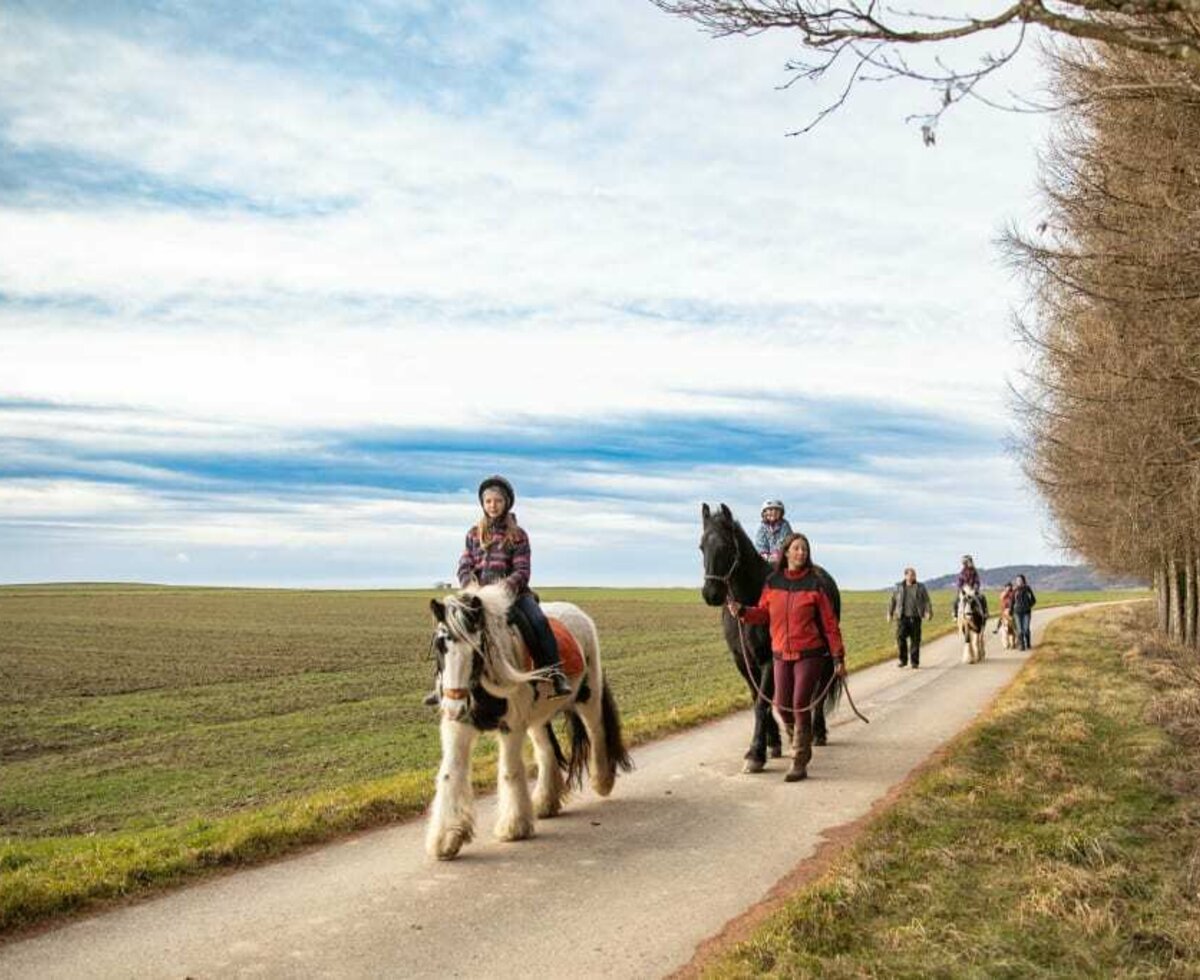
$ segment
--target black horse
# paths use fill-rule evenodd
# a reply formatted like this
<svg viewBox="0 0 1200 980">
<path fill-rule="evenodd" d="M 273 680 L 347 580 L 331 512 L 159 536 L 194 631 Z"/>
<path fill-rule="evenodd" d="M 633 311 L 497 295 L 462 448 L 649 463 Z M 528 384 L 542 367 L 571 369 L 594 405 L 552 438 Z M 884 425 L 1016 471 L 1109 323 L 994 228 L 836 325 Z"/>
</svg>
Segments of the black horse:
<svg viewBox="0 0 1200 980">
<path fill-rule="evenodd" d="M 753 543 L 724 503 L 715 514 L 706 503 L 702 507 L 702 532 L 700 547 L 704 562 L 705 580 L 701 590 L 704 601 L 710 606 L 723 606 L 729 596 L 742 605 L 755 605 L 759 600 L 766 580 L 771 572 L 771 565 L 759 555 Z M 724 636 L 736 666 L 749 686 L 754 703 L 754 736 L 745 757 L 744 772 L 761 772 L 768 756 L 779 757 L 783 749 L 780 729 L 772 711 L 774 692 L 773 660 L 768 629 L 764 627 L 743 625 L 723 607 L 722 622 Z M 842 682 L 833 673 L 833 661 L 829 657 L 828 674 L 822 677 L 821 686 L 828 689 L 825 698 L 814 709 L 813 728 L 815 745 L 827 744 L 826 706 L 832 711 L 841 696 Z M 830 597 L 836 615 L 840 621 L 840 593 L 835 581 L 824 569 L 814 566 Z"/>
</svg>

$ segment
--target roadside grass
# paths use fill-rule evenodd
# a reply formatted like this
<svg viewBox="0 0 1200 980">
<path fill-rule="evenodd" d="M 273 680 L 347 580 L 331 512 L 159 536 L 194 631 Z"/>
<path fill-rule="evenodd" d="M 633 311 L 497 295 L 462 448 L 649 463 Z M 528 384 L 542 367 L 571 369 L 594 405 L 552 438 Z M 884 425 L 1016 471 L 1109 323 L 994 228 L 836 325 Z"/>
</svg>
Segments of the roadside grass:
<svg viewBox="0 0 1200 980">
<path fill-rule="evenodd" d="M 428 592 L 330 592 L 81 585 L 0 587 L 0 882 L 0 933 L 102 899 L 118 897 L 217 867 L 251 862 L 303 845 L 416 814 L 429 802 L 439 750 L 434 713 L 418 704 L 430 681 Z M 720 637 L 717 612 L 702 605 L 696 590 L 547 589 L 544 596 L 579 602 L 598 622 L 606 667 L 633 744 L 747 707 L 749 700 Z M 886 593 L 846 593 L 843 618 L 852 669 L 891 657 L 891 628 L 885 624 Z M 474 778 L 481 787 L 494 781 L 495 747 L 484 738 Z M 949 595 L 934 595 L 939 617 L 926 628 L 927 638 L 949 631 Z M 1115 597 L 1112 593 L 1043 595 L 1043 605 Z"/>
<path fill-rule="evenodd" d="M 819 881 L 797 893 L 750 938 L 707 967 L 705 977 L 939 977 L 1200 976 L 1200 674 L 1194 662 L 1145 645 L 1122 655 L 1150 631 L 1150 611 L 1143 606 L 1096 610 L 1051 625 L 1047 640 L 987 717 L 958 739 L 944 758 L 911 785 Z"/>
</svg>

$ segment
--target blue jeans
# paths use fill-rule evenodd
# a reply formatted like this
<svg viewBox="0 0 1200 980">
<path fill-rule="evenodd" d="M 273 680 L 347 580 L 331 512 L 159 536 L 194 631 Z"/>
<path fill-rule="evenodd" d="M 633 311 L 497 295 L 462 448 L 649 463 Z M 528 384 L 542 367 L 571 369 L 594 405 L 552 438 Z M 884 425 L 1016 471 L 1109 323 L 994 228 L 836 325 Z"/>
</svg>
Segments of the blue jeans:
<svg viewBox="0 0 1200 980">
<path fill-rule="evenodd" d="M 1026 650 L 1031 649 L 1032 645 L 1031 634 L 1031 612 L 1013 612 L 1018 637 L 1019 647 L 1022 650 Z"/>
</svg>

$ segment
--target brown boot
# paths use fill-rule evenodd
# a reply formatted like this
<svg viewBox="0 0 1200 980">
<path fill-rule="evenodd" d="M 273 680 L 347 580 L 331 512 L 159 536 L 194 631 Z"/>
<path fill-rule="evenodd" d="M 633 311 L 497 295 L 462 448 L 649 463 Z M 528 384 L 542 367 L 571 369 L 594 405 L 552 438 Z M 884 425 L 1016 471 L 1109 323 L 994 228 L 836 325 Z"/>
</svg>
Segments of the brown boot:
<svg viewBox="0 0 1200 980">
<path fill-rule="evenodd" d="M 812 736 L 810 731 L 800 728 L 796 732 L 793 744 L 793 755 L 791 767 L 785 776 L 785 781 L 790 782 L 800 781 L 807 777 L 807 765 L 812 756 Z"/>
</svg>

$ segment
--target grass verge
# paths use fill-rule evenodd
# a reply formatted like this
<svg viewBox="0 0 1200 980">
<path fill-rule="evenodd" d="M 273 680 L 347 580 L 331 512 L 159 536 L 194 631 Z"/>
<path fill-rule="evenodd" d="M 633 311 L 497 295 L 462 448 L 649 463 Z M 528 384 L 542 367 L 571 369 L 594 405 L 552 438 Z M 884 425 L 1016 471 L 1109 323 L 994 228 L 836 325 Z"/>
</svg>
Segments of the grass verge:
<svg viewBox="0 0 1200 980">
<path fill-rule="evenodd" d="M 438 751 L 436 726 L 418 701 L 429 679 L 427 593 L 190 589 L 142 586 L 0 587 L 0 769 L 0 934 L 76 909 L 171 884 L 216 868 L 252 863 L 301 846 L 415 815 L 430 799 Z M 634 745 L 746 707 L 750 701 L 720 638 L 716 612 L 701 605 L 694 590 L 600 590 L 547 590 L 546 597 L 575 600 L 597 619 L 608 673 Z M 893 656 L 884 593 L 846 593 L 843 620 L 853 669 Z M 473 776 L 480 788 L 494 783 L 495 750 L 486 738 Z M 937 596 L 939 619 L 926 628 L 927 639 L 949 631 L 947 596 Z M 1042 597 L 1043 605 L 1099 597 L 1062 593 Z"/>
<path fill-rule="evenodd" d="M 793 897 L 749 939 L 707 967 L 705 977 L 883 977 L 1196 976 L 1200 974 L 1200 679 L 1196 664 L 1144 644 L 1123 655 L 1148 629 L 1148 610 L 1121 606 L 1073 617 L 1050 626 L 1047 641 L 987 717 L 958 739 L 941 762 L 919 778 L 818 881 Z"/>
</svg>

